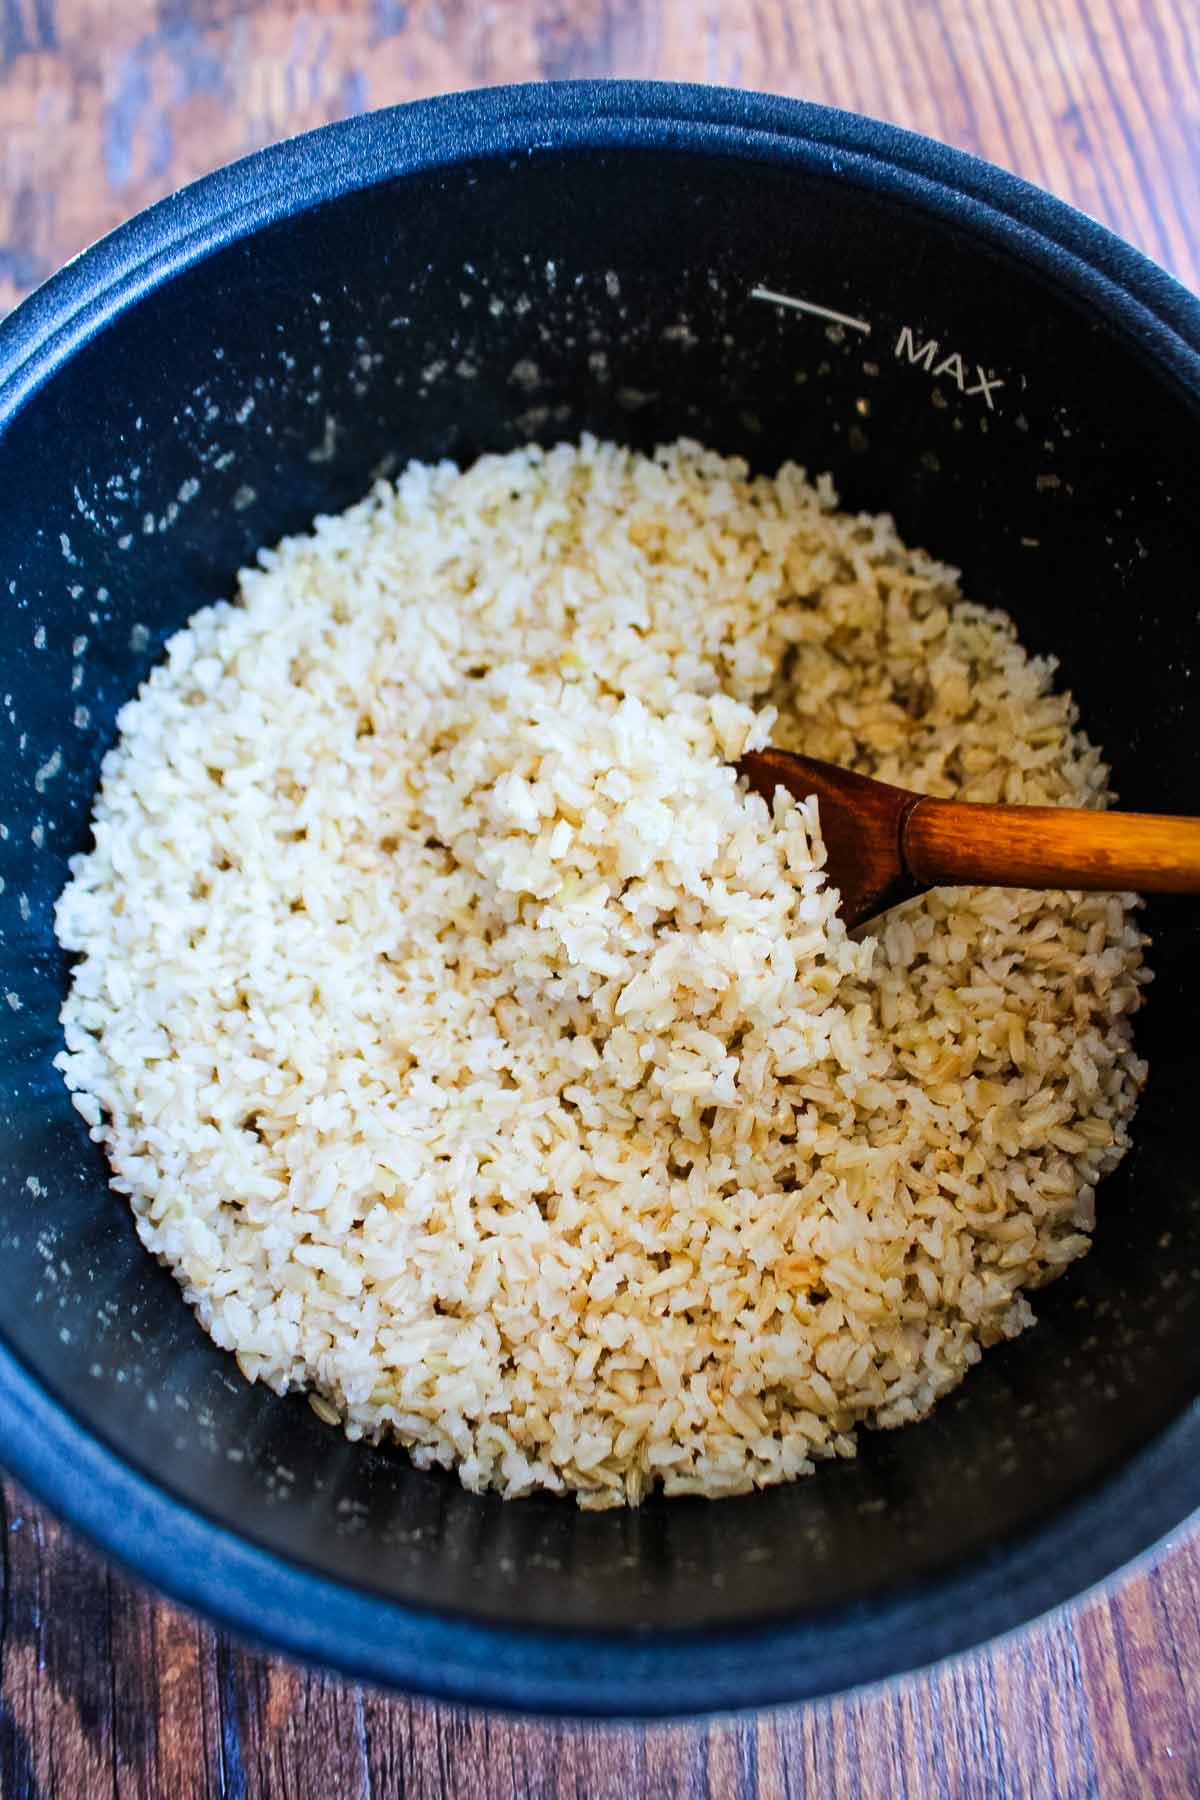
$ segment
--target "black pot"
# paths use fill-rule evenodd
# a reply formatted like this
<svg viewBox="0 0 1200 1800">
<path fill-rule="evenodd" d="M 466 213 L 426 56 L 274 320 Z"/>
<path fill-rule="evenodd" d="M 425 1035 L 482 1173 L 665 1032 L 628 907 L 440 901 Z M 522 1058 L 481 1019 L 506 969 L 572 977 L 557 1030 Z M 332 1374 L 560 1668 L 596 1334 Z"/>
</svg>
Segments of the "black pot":
<svg viewBox="0 0 1200 1800">
<path fill-rule="evenodd" d="M 5 630 L 0 656 L 0 920 L 3 1168 L 0 1172 L 0 1454 L 12 1471 L 103 1548 L 174 1595 L 254 1637 L 353 1674 L 440 1695 L 545 1711 L 655 1713 L 793 1700 L 909 1669 L 1013 1626 L 1102 1578 L 1182 1520 L 1200 1500 L 1200 1182 L 1196 1175 L 1195 906 L 1151 906 L 1156 980 L 1139 1035 L 1153 1068 L 1129 1159 L 1101 1192 L 1096 1249 L 1037 1301 L 1038 1328 L 987 1358 L 932 1420 L 900 1433 L 863 1433 L 859 1457 L 791 1487 L 720 1503 L 654 1500 L 634 1513 L 585 1515 L 565 1501 L 479 1499 L 393 1450 L 351 1446 L 293 1399 L 248 1386 L 197 1327 L 171 1278 L 147 1257 L 52 1064 L 68 968 L 52 937 L 52 904 L 79 847 L 116 712 L 187 615 L 230 589 L 255 548 L 361 496 L 376 470 L 592 432 L 645 446 L 686 433 L 772 469 L 785 456 L 834 474 L 849 505 L 893 510 L 905 536 L 962 565 L 968 594 L 1012 609 L 1033 648 L 1056 653 L 1127 806 L 1200 812 L 1199 752 L 1191 715 L 1198 642 L 1200 305 L 1158 270 L 1091 222 L 997 170 L 895 129 L 816 108 L 727 91 L 616 83 L 522 88 L 451 97 L 338 125 L 251 157 L 154 208 L 70 265 L 0 329 L 0 528 Z"/>
</svg>

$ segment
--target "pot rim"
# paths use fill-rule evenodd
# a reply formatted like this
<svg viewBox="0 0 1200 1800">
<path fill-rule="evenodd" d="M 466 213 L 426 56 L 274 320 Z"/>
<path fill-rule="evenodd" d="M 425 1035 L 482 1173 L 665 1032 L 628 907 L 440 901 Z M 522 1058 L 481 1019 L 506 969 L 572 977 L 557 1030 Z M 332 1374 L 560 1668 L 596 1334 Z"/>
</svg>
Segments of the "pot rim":
<svg viewBox="0 0 1200 1800">
<path fill-rule="evenodd" d="M 921 1667 L 1021 1625 L 1085 1591 L 1152 1546 L 1200 1505 L 1200 1407 L 1194 1404 L 1095 1490 L 950 1573 L 800 1620 L 687 1631 L 536 1630 L 418 1609 L 322 1576 L 242 1537 L 135 1470 L 44 1386 L 0 1338 L 0 1437 L 5 1465 L 35 1494 L 104 1552 L 179 1601 L 270 1647 L 358 1678 L 440 1698 L 530 1712 L 602 1716 L 666 1716 L 785 1703 L 830 1694 Z M 275 145 L 219 170 L 155 205 L 73 260 L 0 324 L 0 432 L 65 361 L 126 307 L 215 251 L 267 225 L 388 179 L 484 158 L 617 148 L 736 156 L 816 171 L 937 215 L 1038 270 L 1142 347 L 1168 378 L 1200 398 L 1200 302 L 1157 266 L 1091 219 L 1004 171 L 932 140 L 850 113 L 762 94 L 669 83 L 586 80 L 466 91 L 359 116 Z"/>
</svg>

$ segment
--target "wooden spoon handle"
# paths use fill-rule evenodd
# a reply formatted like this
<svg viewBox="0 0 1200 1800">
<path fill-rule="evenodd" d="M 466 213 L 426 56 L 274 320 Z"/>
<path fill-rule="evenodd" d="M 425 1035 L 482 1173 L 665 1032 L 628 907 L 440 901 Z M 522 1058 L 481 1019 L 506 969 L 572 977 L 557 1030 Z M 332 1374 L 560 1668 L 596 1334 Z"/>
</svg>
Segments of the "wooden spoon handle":
<svg viewBox="0 0 1200 1800">
<path fill-rule="evenodd" d="M 972 884 L 1012 887 L 1155 892 L 1200 892 L 1200 819 L 1131 813 L 954 802 L 922 797 L 906 816 L 901 830 L 902 855 L 914 879 L 925 886 Z"/>
</svg>

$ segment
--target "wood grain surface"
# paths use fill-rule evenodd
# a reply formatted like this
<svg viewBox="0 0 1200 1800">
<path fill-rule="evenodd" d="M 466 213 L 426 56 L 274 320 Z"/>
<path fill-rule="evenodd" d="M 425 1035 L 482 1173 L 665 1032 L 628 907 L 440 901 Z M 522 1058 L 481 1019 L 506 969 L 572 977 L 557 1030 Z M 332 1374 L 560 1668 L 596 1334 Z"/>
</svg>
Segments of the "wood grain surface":
<svg viewBox="0 0 1200 1800">
<path fill-rule="evenodd" d="M 1099 216 L 1195 287 L 1200 276 L 1200 0 L 353 0 L 0 0 L 0 309 L 10 305 L 72 253 L 168 189 L 270 140 L 361 109 L 463 86 L 544 77 L 642 75 L 756 86 L 851 107 L 923 130 L 1005 164 Z M 368 1796 L 822 1796 L 942 1796 L 1200 1796 L 1200 1541 L 1186 1536 L 1111 1591 L 993 1648 L 885 1690 L 754 1719 L 642 1730 L 526 1724 L 381 1696 L 246 1650 L 120 1577 L 9 1484 L 0 1497 L 0 1795 L 3 1800 L 191 1800 L 211 1796 L 359 1800 Z"/>
</svg>

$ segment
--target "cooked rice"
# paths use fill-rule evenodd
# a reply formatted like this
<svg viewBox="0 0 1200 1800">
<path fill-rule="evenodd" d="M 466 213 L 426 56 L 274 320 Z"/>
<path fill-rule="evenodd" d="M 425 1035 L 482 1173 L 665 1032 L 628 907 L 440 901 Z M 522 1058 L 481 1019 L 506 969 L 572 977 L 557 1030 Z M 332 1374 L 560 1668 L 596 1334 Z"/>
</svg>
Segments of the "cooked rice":
<svg viewBox="0 0 1200 1800">
<path fill-rule="evenodd" d="M 453 1465 L 468 1488 L 572 1490 L 589 1507 L 637 1501 L 653 1486 L 716 1497 L 791 1478 L 854 1450 L 854 1426 L 919 1419 L 992 1344 L 1032 1323 L 1025 1295 L 1088 1249 L 1097 1181 L 1121 1159 L 1144 1069 L 1131 1048 L 1130 1019 L 1146 977 L 1130 896 L 943 890 L 887 915 L 856 943 L 835 918 L 815 804 L 766 806 L 738 785 L 729 759 L 770 740 L 943 796 L 1103 806 L 1107 772 L 1046 662 L 1024 652 L 1006 615 L 961 601 L 954 571 L 901 544 L 891 519 L 839 513 L 833 487 L 788 464 L 771 480 L 687 442 L 647 457 L 587 440 L 454 466 L 414 466 L 352 509 L 261 555 L 236 600 L 199 611 L 121 716 L 95 811 L 95 849 L 77 858 L 56 915 L 61 944 L 77 953 L 59 1065 L 149 1248 L 173 1269 L 204 1326 L 254 1380 L 310 1391 L 315 1411 L 357 1437 L 397 1436 L 420 1465 Z"/>
</svg>

